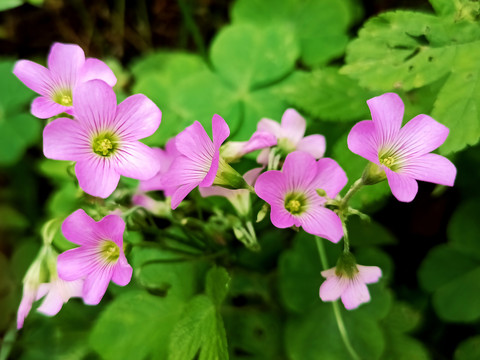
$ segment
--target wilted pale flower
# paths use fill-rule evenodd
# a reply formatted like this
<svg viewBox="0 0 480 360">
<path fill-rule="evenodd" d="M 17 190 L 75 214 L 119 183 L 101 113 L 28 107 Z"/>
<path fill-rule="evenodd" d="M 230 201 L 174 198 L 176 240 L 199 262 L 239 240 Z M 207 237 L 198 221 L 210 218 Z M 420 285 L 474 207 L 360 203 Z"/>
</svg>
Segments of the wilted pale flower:
<svg viewBox="0 0 480 360">
<path fill-rule="evenodd" d="M 372 120 L 361 121 L 354 126 L 348 135 L 348 146 L 351 151 L 377 165 L 385 174 L 393 194 L 399 201 L 408 202 L 412 201 L 416 195 L 418 190 L 417 180 L 452 186 L 456 175 L 456 168 L 447 158 L 430 152 L 439 147 L 445 140 L 449 132 L 448 128 L 426 115 L 418 115 L 401 128 L 404 111 L 404 104 L 398 95 L 394 93 L 387 93 L 367 101 L 372 115 Z"/>
<path fill-rule="evenodd" d="M 300 151 L 296 151 L 287 155 L 282 171 L 268 171 L 260 175 L 255 184 L 255 191 L 258 196 L 271 205 L 271 221 L 277 228 L 285 228 L 293 226 L 302 227 L 307 232 L 327 239 L 336 243 L 342 238 L 343 232 L 341 220 L 333 211 L 324 207 L 326 198 L 319 195 L 317 190 L 322 190 L 329 198 L 334 198 L 348 181 L 346 175 L 342 168 L 333 160 L 329 158 L 324 158 L 317 161 L 311 154 Z"/>
<path fill-rule="evenodd" d="M 43 134 L 44 139 L 43 150 L 46 157 L 51 159 L 76 161 L 75 172 L 81 188 L 90 195 L 106 198 L 115 190 L 121 175 L 135 179 L 146 180 L 154 176 L 159 170 L 159 163 L 155 159 L 155 152 L 138 140 L 151 135 L 157 130 L 161 120 L 161 113 L 157 106 L 145 96 L 140 94 L 130 96 L 117 106 L 115 93 L 106 83 L 100 80 L 93 80 L 78 86 L 73 95 L 73 101 L 75 108 L 75 119 L 59 118 L 48 124 L 45 128 Z"/>
<path fill-rule="evenodd" d="M 82 209 L 76 211 L 66 218 L 62 225 L 62 234 L 70 241 L 81 246 L 70 250 L 59 255 L 57 268 L 59 277 L 64 280 L 70 281 L 85 279 L 82 291 L 82 296 L 86 304 L 94 305 L 98 304 L 104 295 L 111 280 L 122 287 L 130 282 L 132 274 L 132 268 L 127 261 L 123 249 L 123 235 L 125 228 L 125 223 L 122 218 L 116 215 L 108 215 L 98 222 L 89 217 Z"/>
<path fill-rule="evenodd" d="M 341 298 L 345 308 L 349 310 L 357 308 L 361 304 L 370 301 L 370 295 L 366 284 L 377 283 L 382 274 L 381 269 L 375 266 L 367 266 L 357 265 L 353 256 L 349 253 L 342 255 L 336 267 L 320 272 L 326 279 L 322 284 L 319 291 L 320 298 L 324 301 L 334 301 Z"/>
<path fill-rule="evenodd" d="M 51 48 L 48 58 L 48 69 L 42 66 L 28 60 L 20 60 L 16 62 L 13 72 L 26 86 L 41 95 L 34 100 L 31 107 L 31 111 L 33 115 L 39 118 L 48 118 L 59 114 L 65 112 L 71 113 L 73 104 L 73 93 L 78 85 L 93 79 L 99 79 L 105 81 L 110 87 L 114 86 L 116 82 L 116 78 L 111 69 L 103 62 L 94 58 L 89 58 L 85 59 L 85 55 L 82 49 L 78 45 L 70 44 L 54 43 Z"/>
</svg>

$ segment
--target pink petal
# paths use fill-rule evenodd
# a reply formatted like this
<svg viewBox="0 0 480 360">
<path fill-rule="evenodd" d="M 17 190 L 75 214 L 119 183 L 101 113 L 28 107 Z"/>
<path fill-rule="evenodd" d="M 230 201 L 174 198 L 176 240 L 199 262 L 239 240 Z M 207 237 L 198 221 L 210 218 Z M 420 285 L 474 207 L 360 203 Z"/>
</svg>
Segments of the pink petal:
<svg viewBox="0 0 480 360">
<path fill-rule="evenodd" d="M 85 62 L 80 71 L 78 79 L 79 82 L 86 82 L 90 80 L 97 79 L 102 80 L 112 87 L 116 84 L 117 80 L 113 72 L 104 62 L 94 58 L 87 58 Z"/>
<path fill-rule="evenodd" d="M 92 245 L 97 243 L 100 238 L 95 230 L 98 224 L 89 216 L 86 213 L 83 209 L 79 209 L 67 217 L 62 224 L 62 232 L 66 239 L 75 244 L 80 245 Z"/>
<path fill-rule="evenodd" d="M 37 310 L 39 312 L 44 314 L 48 316 L 53 316 L 57 314 L 61 309 L 64 303 L 63 299 L 59 296 L 58 292 L 50 291 L 47 295 L 43 301 L 41 305 Z"/>
<path fill-rule="evenodd" d="M 248 141 L 243 144 L 241 151 L 242 155 L 261 149 L 277 145 L 277 138 L 273 134 L 266 132 L 256 131 L 251 137 Z"/>
<path fill-rule="evenodd" d="M 137 94 L 127 98 L 123 102 L 118 105 L 115 119 L 116 129 L 116 133 L 124 139 L 135 140 L 141 139 L 152 135 L 158 128 L 160 124 L 162 114 L 159 108 L 148 98 L 142 94 Z"/>
<path fill-rule="evenodd" d="M 265 118 L 262 118 L 257 125 L 257 132 L 266 132 L 271 134 L 278 138 L 282 136 L 282 132 L 281 127 L 279 123 L 273 120 Z"/>
<path fill-rule="evenodd" d="M 211 161 L 215 153 L 215 149 L 212 141 L 211 141 L 202 125 L 197 120 L 191 125 L 189 126 L 175 137 L 175 145 L 178 151 L 183 155 L 206 167 L 206 170 L 210 168 Z"/>
<path fill-rule="evenodd" d="M 56 84 L 66 88 L 71 88 L 75 85 L 79 72 L 85 61 L 85 56 L 83 50 L 78 45 L 70 44 L 54 43 L 50 50 L 48 58 L 48 67 L 52 74 L 52 76 L 55 80 Z"/>
<path fill-rule="evenodd" d="M 287 109 L 284 113 L 281 120 L 281 125 L 283 136 L 287 138 L 296 144 L 303 138 L 305 132 L 306 126 L 306 121 L 296 110 L 292 109 Z"/>
<path fill-rule="evenodd" d="M 415 117 L 402 128 L 400 132 L 397 144 L 400 144 L 400 152 L 405 156 L 416 156 L 428 153 L 434 150 L 444 143 L 449 133 L 449 129 L 432 118 L 422 114 Z"/>
<path fill-rule="evenodd" d="M 347 310 L 351 310 L 357 308 L 361 304 L 370 301 L 370 295 L 367 286 L 362 282 L 355 278 L 349 281 L 349 285 L 344 291 L 341 296 L 342 301 L 344 305 Z"/>
<path fill-rule="evenodd" d="M 64 160 L 75 161 L 87 154 L 91 151 L 90 144 L 88 137 L 77 121 L 66 118 L 59 118 L 46 125 L 43 132 L 43 151 L 46 158 L 57 160 Z"/>
<path fill-rule="evenodd" d="M 272 206 L 284 207 L 284 198 L 286 194 L 286 181 L 285 174 L 279 171 L 272 170 L 264 173 L 259 176 L 255 184 L 255 191 L 258 196 Z"/>
<path fill-rule="evenodd" d="M 142 180 L 139 186 L 139 190 L 145 192 L 150 191 L 163 190 L 164 176 L 169 169 L 172 162 L 174 158 L 168 152 L 163 150 L 159 148 L 152 148 L 153 153 L 154 151 L 155 160 L 159 169 L 158 173 L 153 177 L 147 180 Z"/>
<path fill-rule="evenodd" d="M 92 131 L 99 132 L 112 129 L 114 122 L 117 106 L 115 93 L 109 85 L 100 80 L 91 80 L 76 87 L 73 93 L 73 102 L 76 119 L 82 124 Z"/>
<path fill-rule="evenodd" d="M 104 198 L 108 197 L 117 187 L 120 177 L 119 173 L 115 170 L 112 159 L 102 157 L 95 154 L 93 154 L 89 157 L 78 161 L 75 167 L 75 171 L 80 187 L 87 193 L 93 196 Z"/>
<path fill-rule="evenodd" d="M 68 250 L 58 255 L 57 262 L 57 271 L 60 278 L 67 281 L 77 280 L 83 278 L 91 272 L 93 267 L 97 266 L 95 263 L 96 260 L 94 251 L 93 253 L 91 248 L 82 246 L 74 249 Z"/>
<path fill-rule="evenodd" d="M 52 81 L 50 71 L 45 67 L 28 60 L 20 60 L 15 63 L 13 74 L 19 78 L 26 86 L 34 91 L 40 95 L 49 96 L 52 85 Z"/>
<path fill-rule="evenodd" d="M 114 241 L 120 248 L 123 253 L 123 236 L 125 229 L 125 222 L 121 217 L 117 215 L 112 214 L 106 216 L 95 225 L 98 235 L 97 239 L 108 239 Z"/>
<path fill-rule="evenodd" d="M 325 190 L 328 196 L 333 199 L 337 196 L 341 189 L 346 185 L 348 180 L 345 172 L 335 160 L 328 158 L 325 158 L 318 160 L 316 164 L 317 168 L 317 173 L 315 178 L 312 183 L 312 187 L 316 189 L 321 189 Z"/>
<path fill-rule="evenodd" d="M 85 304 L 92 305 L 96 305 L 100 302 L 104 295 L 106 291 L 110 281 L 113 275 L 114 267 L 110 266 L 103 267 L 98 264 L 91 273 L 86 277 L 83 289 L 83 297 Z"/>
<path fill-rule="evenodd" d="M 282 170 L 287 181 L 288 191 L 295 191 L 309 188 L 312 181 L 316 178 L 317 172 L 317 165 L 313 156 L 307 153 L 299 151 L 295 151 L 287 155 Z"/>
<path fill-rule="evenodd" d="M 378 150 L 379 146 L 377 143 L 377 136 L 374 122 L 369 120 L 365 120 L 358 123 L 352 128 L 348 136 L 347 141 L 348 146 L 349 150 L 358 155 L 363 157 L 368 160 L 377 164 L 379 164 L 378 154 Z"/>
<path fill-rule="evenodd" d="M 35 301 L 37 301 L 41 299 L 43 297 L 50 291 L 51 285 L 50 283 L 44 283 L 40 284 L 37 290 Z"/>
<path fill-rule="evenodd" d="M 326 149 L 326 144 L 325 137 L 321 135 L 310 135 L 300 140 L 297 145 L 296 150 L 303 151 L 309 153 L 315 157 L 315 159 L 319 159 L 319 158 L 323 157 Z"/>
<path fill-rule="evenodd" d="M 174 210 L 193 189 L 198 186 L 198 183 L 190 183 L 188 184 L 182 185 L 175 189 L 175 191 L 172 195 L 171 202 L 171 208 Z"/>
<path fill-rule="evenodd" d="M 266 148 L 268 149 L 263 149 L 257 157 L 256 161 L 260 164 L 266 166 L 268 165 L 270 150 L 270 148 Z"/>
<path fill-rule="evenodd" d="M 155 152 L 149 147 L 138 141 L 129 141 L 127 142 L 122 142 L 120 148 L 112 159 L 112 164 L 121 176 L 122 175 L 131 178 L 143 180 L 148 180 L 155 176 L 160 170 L 160 165 L 155 156 Z"/>
<path fill-rule="evenodd" d="M 294 225 L 299 225 L 298 222 L 293 215 L 286 210 L 283 205 L 281 206 L 276 205 L 272 205 L 271 207 L 271 211 L 270 216 L 272 224 L 278 228 L 286 228 L 290 227 Z"/>
<path fill-rule="evenodd" d="M 217 186 L 211 186 L 209 187 L 199 187 L 199 191 L 202 197 L 217 196 L 228 198 L 235 195 L 235 194 L 237 190 L 232 190 Z"/>
<path fill-rule="evenodd" d="M 390 144 L 395 140 L 401 127 L 404 113 L 404 105 L 400 97 L 394 93 L 386 93 L 368 100 L 367 103 L 370 109 L 372 117 L 378 136 L 379 144 Z"/>
<path fill-rule="evenodd" d="M 119 258 L 117 263 L 114 268 L 113 272 L 112 281 L 118 285 L 123 286 L 127 285 L 130 281 L 132 276 L 133 270 L 131 266 L 128 263 L 122 251 Z"/>
<path fill-rule="evenodd" d="M 322 271 L 321 274 L 323 277 L 328 278 L 334 276 L 336 276 L 336 267 L 335 267 L 325 270 Z"/>
<path fill-rule="evenodd" d="M 257 179 L 263 170 L 264 168 L 262 167 L 258 167 L 260 168 L 255 168 L 248 171 L 243 176 L 248 185 L 254 186 L 256 182 Z"/>
<path fill-rule="evenodd" d="M 33 303 L 35 299 L 35 293 L 30 290 L 26 290 L 24 286 L 24 289 L 22 299 L 17 312 L 17 328 L 18 330 L 22 328 L 24 323 L 25 318 L 26 318 L 30 311 Z"/>
<path fill-rule="evenodd" d="M 215 152 L 213 157 L 209 168 L 207 173 L 204 178 L 199 184 L 199 186 L 206 187 L 211 186 L 213 183 L 217 174 L 219 166 L 220 154 L 218 148 Z"/>
<path fill-rule="evenodd" d="M 33 100 L 31 107 L 31 113 L 36 117 L 42 119 L 46 119 L 57 115 L 66 112 L 71 107 L 67 107 L 54 102 L 50 97 L 38 97 Z"/>
<path fill-rule="evenodd" d="M 419 180 L 444 185 L 449 186 L 453 186 L 456 175 L 456 168 L 452 162 L 445 157 L 435 154 L 429 153 L 431 154 L 425 154 L 418 158 L 412 159 L 409 164 L 402 168 L 401 172 L 407 174 L 413 178 Z"/>
<path fill-rule="evenodd" d="M 342 223 L 340 219 L 333 211 L 322 206 L 314 205 L 303 214 L 299 216 L 302 227 L 306 232 L 329 240 L 335 243 L 339 242 L 343 235 Z"/>
<path fill-rule="evenodd" d="M 382 272 L 380 268 L 376 266 L 369 266 L 357 265 L 359 272 L 357 275 L 359 278 L 361 282 L 368 284 L 374 283 L 378 282 L 381 276 L 382 276 Z"/>
<path fill-rule="evenodd" d="M 335 301 L 340 297 L 347 287 L 349 282 L 347 278 L 334 276 L 330 276 L 324 281 L 320 287 L 319 294 L 320 298 L 324 301 Z"/>
<path fill-rule="evenodd" d="M 230 133 L 229 127 L 228 126 L 224 119 L 220 116 L 216 114 L 215 114 L 212 119 L 212 133 L 213 143 L 215 150 L 218 150 L 223 143 L 228 137 Z"/>
<path fill-rule="evenodd" d="M 418 185 L 415 179 L 414 179 L 407 174 L 402 174 L 394 172 L 386 168 L 385 170 L 389 185 L 393 194 L 399 201 L 404 202 L 411 202 L 415 197 L 418 191 Z"/>
</svg>

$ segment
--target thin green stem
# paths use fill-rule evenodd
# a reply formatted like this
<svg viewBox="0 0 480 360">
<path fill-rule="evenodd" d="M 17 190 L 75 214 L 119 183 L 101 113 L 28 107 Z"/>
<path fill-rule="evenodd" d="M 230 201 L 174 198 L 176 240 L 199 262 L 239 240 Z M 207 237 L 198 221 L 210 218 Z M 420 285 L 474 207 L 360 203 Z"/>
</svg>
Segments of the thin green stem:
<svg viewBox="0 0 480 360">
<path fill-rule="evenodd" d="M 342 227 L 344 235 L 343 237 L 344 243 L 344 253 L 348 253 L 350 248 L 349 240 L 348 231 L 346 224 L 346 218 L 345 220 L 342 216 Z"/>
<path fill-rule="evenodd" d="M 364 184 L 362 180 L 362 178 L 361 178 L 357 180 L 356 180 L 352 186 L 350 188 L 346 194 L 341 201 L 339 207 L 341 209 L 345 209 L 348 204 L 348 202 L 351 198 Z"/>
<path fill-rule="evenodd" d="M 338 328 L 343 342 L 352 359 L 355 360 L 359 360 L 361 359 L 352 346 L 350 341 L 343 321 L 338 303 L 338 301 L 334 301 L 332 304 L 333 309 Z M 325 270 L 329 268 L 328 262 L 325 249 L 323 244 L 323 240 L 319 237 L 315 236 L 316 243 L 318 251 L 322 266 Z"/>
</svg>

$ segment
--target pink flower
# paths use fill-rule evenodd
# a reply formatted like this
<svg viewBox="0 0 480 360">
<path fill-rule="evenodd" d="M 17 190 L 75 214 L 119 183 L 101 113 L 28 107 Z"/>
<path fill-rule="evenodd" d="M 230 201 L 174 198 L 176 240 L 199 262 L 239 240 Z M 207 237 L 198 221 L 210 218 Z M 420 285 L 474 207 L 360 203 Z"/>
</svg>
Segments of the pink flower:
<svg viewBox="0 0 480 360">
<path fill-rule="evenodd" d="M 331 210 L 324 207 L 326 199 L 318 195 L 317 190 L 321 189 L 331 198 L 335 197 L 347 182 L 346 174 L 334 160 L 326 158 L 316 161 L 312 155 L 301 151 L 297 151 L 287 155 L 282 171 L 268 171 L 260 175 L 255 184 L 255 191 L 258 196 L 271 205 L 271 221 L 277 228 L 285 228 L 293 226 L 302 227 L 307 232 L 327 239 L 335 243 L 339 241 L 343 235 L 341 219 Z"/>
<path fill-rule="evenodd" d="M 250 141 L 256 137 L 260 133 L 267 133 L 275 136 L 277 140 L 276 146 L 286 155 L 296 150 L 303 151 L 311 154 L 316 159 L 322 158 L 325 152 L 326 144 L 324 136 L 320 135 L 312 135 L 305 137 L 306 123 L 305 119 L 294 109 L 287 109 L 284 113 L 281 120 L 281 124 L 273 120 L 264 118 L 257 124 L 257 130 L 252 137 Z M 268 164 L 269 149 L 264 149 L 259 155 L 257 159 L 258 162 L 265 165 Z"/>
<path fill-rule="evenodd" d="M 207 187 L 213 184 L 217 174 L 220 164 L 220 154 L 219 149 L 222 144 L 229 135 L 230 131 L 224 119 L 218 115 L 214 115 L 212 119 L 212 127 L 213 143 L 210 139 L 202 125 L 196 121 L 175 137 L 175 145 L 180 155 L 176 158 L 164 180 L 163 187 L 173 188 L 171 206 L 174 210 L 179 204 L 192 190 L 198 186 Z"/>
<path fill-rule="evenodd" d="M 159 148 L 152 148 L 156 156 L 156 160 L 159 164 L 160 169 L 155 176 L 147 180 L 140 181 L 139 188 L 141 192 L 155 191 L 159 190 L 164 191 L 166 196 L 171 196 L 176 188 L 169 188 L 164 185 L 165 176 L 169 169 L 172 163 L 180 154 L 177 149 L 175 145 L 175 138 L 171 138 L 167 143 L 164 150 Z"/>
<path fill-rule="evenodd" d="M 257 150 L 262 149 L 268 148 L 277 144 L 277 138 L 273 134 L 263 131 L 256 131 L 251 137 L 248 141 L 242 142 L 229 142 L 222 146 L 221 151 L 222 157 L 229 160 L 236 160 L 240 158 L 246 154 Z"/>
<path fill-rule="evenodd" d="M 114 191 L 119 181 L 120 175 L 136 179 L 146 180 L 154 176 L 160 170 L 155 151 L 137 140 L 152 135 L 157 129 L 161 120 L 161 112 L 153 102 L 141 94 L 130 96 L 117 106 L 115 93 L 106 83 L 100 80 L 93 80 L 76 87 L 73 97 L 73 101 L 75 108 L 75 119 L 59 118 L 48 124 L 45 128 L 43 134 L 44 142 L 43 147 L 44 155 L 49 159 L 76 161 L 75 171 L 81 188 L 90 195 L 106 198 Z"/>
<path fill-rule="evenodd" d="M 221 196 L 227 198 L 239 214 L 243 216 L 247 216 L 251 210 L 250 195 L 250 191 L 246 189 L 229 189 L 221 187 L 215 186 L 209 187 L 199 187 L 199 190 L 202 197 L 217 196 Z M 250 170 L 244 174 L 244 178 L 247 183 L 252 186 L 256 183 L 255 182 L 263 168 L 257 168 Z"/>
<path fill-rule="evenodd" d="M 108 215 L 100 221 L 96 222 L 80 209 L 66 218 L 62 225 L 62 234 L 70 241 L 81 246 L 59 254 L 57 268 L 59 277 L 64 280 L 71 281 L 85 279 L 82 291 L 82 296 L 86 304 L 94 305 L 98 304 L 104 295 L 111 280 L 122 287 L 130 282 L 132 274 L 132 268 L 127 261 L 123 249 L 123 235 L 125 228 L 125 222 L 118 215 Z"/>
<path fill-rule="evenodd" d="M 319 291 L 320 298 L 324 301 L 334 301 L 341 297 L 341 299 L 346 309 L 350 310 L 356 308 L 361 304 L 370 301 L 370 295 L 366 284 L 377 283 L 382 274 L 381 269 L 375 266 L 364 266 L 355 264 L 352 271 L 339 271 L 338 266 L 321 272 L 321 275 L 327 279 L 322 284 Z"/>
<path fill-rule="evenodd" d="M 393 194 L 399 201 L 408 202 L 413 200 L 418 190 L 417 180 L 452 186 L 456 175 L 456 168 L 447 158 L 430 152 L 439 147 L 445 140 L 449 132 L 448 128 L 426 115 L 421 114 L 415 117 L 401 129 L 404 110 L 403 102 L 397 94 L 387 93 L 367 101 L 372 115 L 372 120 L 361 121 L 352 128 L 348 137 L 348 146 L 350 150 L 377 165 L 384 171 Z"/>
<path fill-rule="evenodd" d="M 51 48 L 48 58 L 48 69 L 42 66 L 27 60 L 21 60 L 16 62 L 13 72 L 26 86 L 41 95 L 34 100 L 31 107 L 31 111 L 33 115 L 39 118 L 48 118 L 64 112 L 70 113 L 72 109 L 72 95 L 76 87 L 80 84 L 93 79 L 99 79 L 105 81 L 109 86 L 113 87 L 116 82 L 116 78 L 111 69 L 104 63 L 98 59 L 90 58 L 85 59 L 85 55 L 82 49 L 78 45 L 68 44 L 54 43 Z"/>
<path fill-rule="evenodd" d="M 36 298 L 38 300 L 45 296 L 41 306 L 36 310 L 46 315 L 51 316 L 56 315 L 61 309 L 64 303 L 65 303 L 72 297 L 82 297 L 82 290 L 84 282 L 82 279 L 71 281 L 66 281 L 57 277 L 49 283 L 42 283 L 39 287 Z"/>
<path fill-rule="evenodd" d="M 17 328 L 18 330 L 22 328 L 25 320 L 31 309 L 36 297 L 37 289 L 32 288 L 24 285 L 22 298 L 17 313 Z"/>
</svg>

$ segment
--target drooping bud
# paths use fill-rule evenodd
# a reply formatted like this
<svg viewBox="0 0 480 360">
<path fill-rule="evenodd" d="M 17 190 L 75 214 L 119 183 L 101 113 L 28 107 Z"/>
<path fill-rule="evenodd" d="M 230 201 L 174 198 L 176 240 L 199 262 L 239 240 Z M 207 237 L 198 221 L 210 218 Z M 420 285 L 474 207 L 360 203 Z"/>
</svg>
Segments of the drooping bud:
<svg viewBox="0 0 480 360">
<path fill-rule="evenodd" d="M 220 157 L 218 170 L 214 181 L 212 185 L 216 186 L 220 186 L 229 189 L 246 189 L 251 190 L 253 189 L 245 180 L 242 175 L 241 175 L 234 169 L 221 157 Z"/>
<path fill-rule="evenodd" d="M 354 256 L 351 252 L 342 253 L 337 261 L 335 272 L 336 276 L 343 277 L 353 278 L 359 271 L 357 265 L 356 260 Z"/>
<path fill-rule="evenodd" d="M 257 223 L 261 222 L 266 216 L 268 212 L 270 209 L 270 207 L 268 203 L 265 203 L 260 210 L 257 215 L 256 220 Z"/>
<path fill-rule="evenodd" d="M 362 175 L 362 183 L 365 185 L 373 185 L 382 181 L 386 180 L 386 175 L 384 170 L 376 164 L 371 162 L 369 162 L 366 167 Z"/>
</svg>

